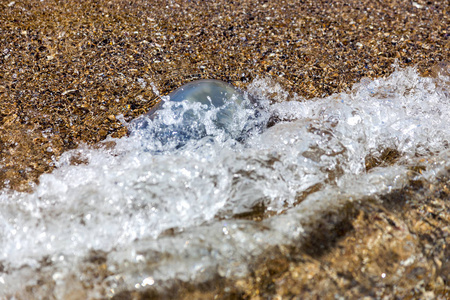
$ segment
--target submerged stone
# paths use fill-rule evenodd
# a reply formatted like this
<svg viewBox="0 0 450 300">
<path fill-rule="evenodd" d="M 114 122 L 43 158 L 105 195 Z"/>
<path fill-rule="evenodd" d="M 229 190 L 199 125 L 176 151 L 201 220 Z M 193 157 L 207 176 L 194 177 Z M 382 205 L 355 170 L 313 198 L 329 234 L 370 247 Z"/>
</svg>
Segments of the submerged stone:
<svg viewBox="0 0 450 300">
<path fill-rule="evenodd" d="M 140 130 L 151 136 L 148 137 L 157 139 L 163 144 L 171 143 L 177 148 L 182 146 L 189 140 L 193 139 L 197 140 L 207 136 L 214 136 L 220 134 L 238 140 L 242 140 L 249 126 L 237 116 L 240 112 L 245 114 L 244 109 L 253 108 L 253 104 L 247 99 L 243 92 L 228 83 L 218 80 L 209 80 L 197 80 L 184 85 L 174 91 L 167 96 L 165 100 L 160 102 L 134 124 L 132 131 Z M 257 114 L 255 109 L 253 114 L 246 115 L 246 118 L 254 120 Z M 150 119 L 154 124 L 149 124 Z"/>
</svg>

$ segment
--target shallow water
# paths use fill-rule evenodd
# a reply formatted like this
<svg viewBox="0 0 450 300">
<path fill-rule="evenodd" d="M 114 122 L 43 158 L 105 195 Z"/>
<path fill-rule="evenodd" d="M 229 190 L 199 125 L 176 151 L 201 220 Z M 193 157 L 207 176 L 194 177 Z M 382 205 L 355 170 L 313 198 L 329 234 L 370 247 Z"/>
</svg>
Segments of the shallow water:
<svg viewBox="0 0 450 300">
<path fill-rule="evenodd" d="M 157 120 L 147 120 L 147 128 L 122 139 L 110 139 L 116 146 L 90 148 L 86 146 L 63 154 L 54 173 L 42 175 L 32 194 L 21 193 L 5 189 L 1 191 L 0 232 L 0 297 L 23 291 L 25 287 L 50 282 L 55 297 L 64 298 L 68 292 L 82 287 L 75 282 L 90 282 L 89 297 L 111 296 L 125 289 L 141 289 L 151 285 L 163 285 L 171 280 L 204 281 L 217 274 L 228 277 L 246 276 L 249 261 L 274 245 L 287 245 L 299 243 L 320 215 L 320 211 L 337 209 L 345 203 L 387 193 L 406 185 L 412 166 L 423 165 L 423 172 L 414 176 L 431 181 L 450 167 L 448 143 L 450 139 L 450 97 L 446 78 L 423 78 L 412 68 L 397 71 L 387 78 L 374 80 L 364 79 L 349 92 L 307 101 L 294 97 L 285 102 L 272 101 L 274 93 L 285 97 L 287 93 L 270 80 L 256 79 L 248 88 L 248 93 L 259 100 L 260 112 L 256 114 L 247 102 L 238 107 L 228 130 L 215 126 L 216 111 L 208 109 L 197 103 L 166 103 Z M 201 122 L 192 124 L 192 134 L 199 130 L 206 131 L 206 137 L 193 138 L 180 148 L 177 139 L 161 142 L 161 129 L 176 125 L 180 120 L 179 115 L 188 111 L 196 115 Z M 105 267 L 105 279 L 87 271 L 94 254 L 100 255 Z M 366 166 L 367 160 L 380 158 L 387 149 L 399 153 L 398 158 L 388 164 Z M 266 218 L 259 222 L 240 218 L 262 207 Z M 264 128 L 273 119 L 280 120 L 275 126 Z"/>
</svg>

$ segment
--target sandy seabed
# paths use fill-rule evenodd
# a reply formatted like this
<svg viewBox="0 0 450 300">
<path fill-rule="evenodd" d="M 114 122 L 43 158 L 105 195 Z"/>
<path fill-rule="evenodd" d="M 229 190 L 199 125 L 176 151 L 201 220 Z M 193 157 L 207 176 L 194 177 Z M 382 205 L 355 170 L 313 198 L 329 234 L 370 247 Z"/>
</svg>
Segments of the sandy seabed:
<svg viewBox="0 0 450 300">
<path fill-rule="evenodd" d="M 93 145 L 109 136 L 120 137 L 126 135 L 126 129 L 115 117 L 121 114 L 128 121 L 145 112 L 165 94 L 184 83 L 201 78 L 222 79 L 244 89 L 255 77 L 268 78 L 280 84 L 287 93 L 273 95 L 274 101 L 285 101 L 294 95 L 310 99 L 348 90 L 364 77 L 374 78 L 391 74 L 396 61 L 401 67 L 416 66 L 423 76 L 432 77 L 449 71 L 450 50 L 450 6 L 446 1 L 217 1 L 111 1 L 1 1 L 0 13 L 0 187 L 29 192 L 40 176 L 53 170 L 55 161 L 63 152 L 85 143 Z M 348 298 L 450 298 L 450 195 L 448 177 L 442 177 L 438 184 L 412 181 L 404 190 L 387 195 L 382 200 L 353 205 L 324 218 L 323 224 L 317 224 L 317 236 L 300 248 L 277 248 L 256 260 L 249 278 L 235 281 L 219 278 L 201 285 L 179 282 L 162 294 L 154 289 L 141 292 L 124 291 L 116 299 L 164 297 L 173 298 L 281 298 L 334 298 L 336 294 Z M 367 168 L 395 161 L 397 153 L 387 151 L 380 161 L 367 161 Z M 418 259 L 406 268 L 399 263 L 413 254 Z"/>
</svg>

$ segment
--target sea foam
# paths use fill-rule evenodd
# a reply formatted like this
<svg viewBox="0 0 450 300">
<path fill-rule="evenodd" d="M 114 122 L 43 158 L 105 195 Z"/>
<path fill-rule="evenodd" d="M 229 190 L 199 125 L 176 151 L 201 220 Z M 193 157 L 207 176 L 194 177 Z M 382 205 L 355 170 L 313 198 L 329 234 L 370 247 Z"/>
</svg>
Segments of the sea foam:
<svg viewBox="0 0 450 300">
<path fill-rule="evenodd" d="M 323 210 L 337 208 L 347 202 L 390 192 L 407 184 L 408 167 L 427 160 L 421 176 L 430 181 L 449 169 L 450 105 L 448 86 L 439 84 L 447 80 L 420 77 L 414 68 L 396 70 L 390 77 L 372 80 L 364 79 L 349 91 L 323 98 L 307 100 L 294 96 L 283 102 L 273 102 L 267 96 L 280 88 L 269 79 L 257 78 L 247 87 L 251 96 L 259 100 L 259 114 L 247 106 L 237 109 L 231 125 L 237 132 L 245 129 L 246 139 L 238 139 L 214 125 L 215 111 L 194 103 L 166 103 L 158 120 L 147 120 L 146 130 L 120 139 L 107 138 L 115 147 L 94 147 L 83 146 L 63 154 L 56 163 L 57 167 L 52 173 L 42 175 L 32 193 L 22 193 L 5 189 L 0 192 L 0 297 L 24 293 L 25 287 L 40 284 L 35 295 L 51 292 L 57 298 L 64 298 L 66 291 L 83 288 L 78 282 L 91 282 L 87 297 L 111 296 L 124 289 L 138 289 L 176 279 L 190 281 L 206 280 L 217 274 L 228 277 L 240 277 L 248 273 L 248 261 L 275 245 L 288 245 L 299 242 Z M 161 126 L 179 122 L 173 112 L 182 113 L 188 110 L 197 114 L 200 124 L 208 133 L 204 136 L 190 140 L 181 147 L 176 143 L 162 143 L 158 136 Z M 107 274 L 103 279 L 86 271 L 92 253 L 102 253 Z M 366 168 L 367 158 L 379 159 L 387 148 L 399 153 L 399 158 L 390 164 Z M 260 222 L 240 219 L 240 215 L 253 212 L 259 206 L 272 215 Z M 282 120 L 266 129 L 272 119 Z M 74 158 L 84 163 L 74 164 Z"/>
</svg>

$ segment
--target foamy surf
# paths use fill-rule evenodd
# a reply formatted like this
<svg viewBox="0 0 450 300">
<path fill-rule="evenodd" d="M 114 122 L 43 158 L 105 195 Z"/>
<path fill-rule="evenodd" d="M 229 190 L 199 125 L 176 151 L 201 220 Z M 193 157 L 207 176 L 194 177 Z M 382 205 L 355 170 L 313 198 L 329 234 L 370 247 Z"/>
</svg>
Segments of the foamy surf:
<svg viewBox="0 0 450 300">
<path fill-rule="evenodd" d="M 246 106 L 237 108 L 232 124 L 233 132 L 247 132 L 246 140 L 241 140 L 214 125 L 214 111 L 194 104 L 167 104 L 158 120 L 150 120 L 145 131 L 122 139 L 109 139 L 116 144 L 113 148 L 101 147 L 96 149 L 85 146 L 61 155 L 54 173 L 42 175 L 39 183 L 30 194 L 1 190 L 0 233 L 0 296 L 26 295 L 26 286 L 37 286 L 36 295 L 44 295 L 50 289 L 54 297 L 61 299 L 75 290 L 84 290 L 88 298 L 112 296 L 123 290 L 137 290 L 156 285 L 163 286 L 172 280 L 203 281 L 217 275 L 231 278 L 245 276 L 248 271 L 248 262 L 273 246 L 299 243 L 323 211 L 337 209 L 346 203 L 389 192 L 403 187 L 411 176 L 410 167 L 419 164 L 424 166 L 423 173 L 414 175 L 432 182 L 441 173 L 449 169 L 450 105 L 447 78 L 423 78 L 412 68 L 397 71 L 385 79 L 363 80 L 350 91 L 319 99 L 307 100 L 294 98 L 284 102 L 272 102 L 266 95 L 285 92 L 269 80 L 257 79 L 248 87 L 249 93 L 260 101 L 263 113 L 257 114 Z M 175 124 L 180 110 L 196 113 L 207 135 L 189 140 L 182 148 L 175 142 L 162 143 L 158 136 L 161 126 Z M 380 158 L 386 149 L 392 149 L 400 155 L 388 165 L 367 166 L 368 158 Z M 239 219 L 240 215 L 252 212 L 258 206 L 271 214 L 260 222 Z M 100 276 L 90 268 L 95 252 L 101 257 L 104 274 Z M 284 121 L 262 131 L 261 124 L 267 124 L 273 118 Z M 87 290 L 82 282 L 90 282 Z"/>
</svg>

